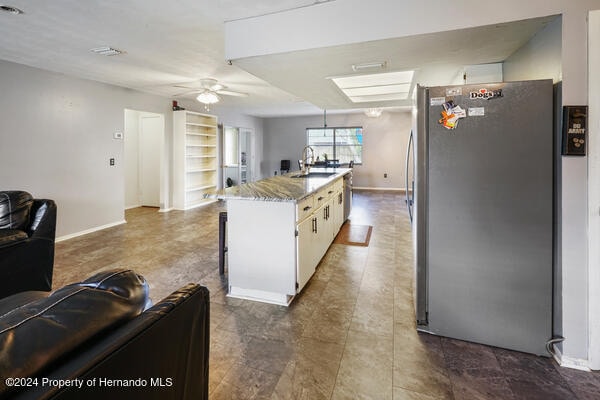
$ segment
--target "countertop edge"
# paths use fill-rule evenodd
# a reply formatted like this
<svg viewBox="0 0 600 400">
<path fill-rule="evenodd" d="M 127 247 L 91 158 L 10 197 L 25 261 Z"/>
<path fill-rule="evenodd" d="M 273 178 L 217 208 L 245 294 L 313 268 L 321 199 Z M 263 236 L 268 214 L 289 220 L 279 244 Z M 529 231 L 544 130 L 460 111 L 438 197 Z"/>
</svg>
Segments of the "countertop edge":
<svg viewBox="0 0 600 400">
<path fill-rule="evenodd" d="M 310 172 L 333 172 L 336 174 L 325 178 L 321 177 L 293 178 L 291 177 L 299 174 L 298 170 L 284 175 L 275 176 L 267 178 L 254 182 L 219 190 L 205 195 L 206 198 L 216 199 L 225 201 L 232 200 L 276 202 L 289 202 L 296 203 L 310 196 L 322 188 L 352 172 L 351 168 L 338 168 L 334 169 L 326 168 L 313 168 Z M 237 191 L 237 193 L 227 193 L 227 191 Z"/>
</svg>

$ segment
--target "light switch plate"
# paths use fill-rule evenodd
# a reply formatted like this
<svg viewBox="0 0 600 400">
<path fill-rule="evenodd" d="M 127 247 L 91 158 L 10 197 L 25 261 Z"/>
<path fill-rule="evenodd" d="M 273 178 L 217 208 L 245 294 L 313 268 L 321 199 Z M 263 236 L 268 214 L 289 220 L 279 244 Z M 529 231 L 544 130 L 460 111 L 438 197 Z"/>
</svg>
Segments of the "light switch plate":
<svg viewBox="0 0 600 400">
<path fill-rule="evenodd" d="M 117 132 L 114 132 L 113 137 L 115 139 L 123 139 L 123 132 L 119 131 L 115 131 Z"/>
</svg>

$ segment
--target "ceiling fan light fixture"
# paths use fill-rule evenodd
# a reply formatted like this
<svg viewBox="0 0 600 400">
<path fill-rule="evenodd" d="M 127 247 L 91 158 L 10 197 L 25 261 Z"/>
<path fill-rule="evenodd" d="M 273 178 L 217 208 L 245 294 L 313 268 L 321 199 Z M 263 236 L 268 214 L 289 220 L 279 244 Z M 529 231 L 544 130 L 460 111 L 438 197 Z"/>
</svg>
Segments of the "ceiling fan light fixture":
<svg viewBox="0 0 600 400">
<path fill-rule="evenodd" d="M 197 101 L 204 104 L 213 104 L 219 102 L 220 100 L 219 96 L 215 93 L 211 91 L 207 91 L 200 93 L 196 98 Z"/>
<path fill-rule="evenodd" d="M 371 118 L 375 118 L 379 117 L 382 113 L 382 109 L 378 108 L 369 108 L 364 111 L 365 115 Z"/>
</svg>

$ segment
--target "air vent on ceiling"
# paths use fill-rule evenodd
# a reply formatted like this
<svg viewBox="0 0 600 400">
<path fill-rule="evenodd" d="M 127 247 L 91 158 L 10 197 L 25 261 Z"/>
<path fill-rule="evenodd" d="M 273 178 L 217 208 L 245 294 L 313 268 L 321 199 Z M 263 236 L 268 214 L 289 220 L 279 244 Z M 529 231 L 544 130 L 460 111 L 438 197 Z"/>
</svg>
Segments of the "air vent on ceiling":
<svg viewBox="0 0 600 400">
<path fill-rule="evenodd" d="M 6 5 L 0 5 L 0 11 L 16 15 L 17 15 L 25 13 L 21 10 L 15 7 Z"/>
<path fill-rule="evenodd" d="M 110 47 L 99 47 L 90 49 L 91 52 L 101 55 L 108 56 L 113 56 L 118 55 L 123 53 L 123 51 Z"/>
</svg>

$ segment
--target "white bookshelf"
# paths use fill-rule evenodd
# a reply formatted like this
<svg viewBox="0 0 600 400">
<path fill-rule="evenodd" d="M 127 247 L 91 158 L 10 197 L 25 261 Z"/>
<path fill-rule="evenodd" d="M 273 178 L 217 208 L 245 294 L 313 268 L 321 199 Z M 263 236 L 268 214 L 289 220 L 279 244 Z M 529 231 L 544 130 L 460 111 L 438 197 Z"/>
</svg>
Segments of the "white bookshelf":
<svg viewBox="0 0 600 400">
<path fill-rule="evenodd" d="M 216 116 L 183 110 L 174 111 L 173 120 L 174 135 L 173 148 L 174 178 L 174 191 L 173 200 L 175 209 L 183 210 L 207 204 L 215 200 L 205 199 L 205 194 L 217 188 L 218 176 L 218 163 L 217 159 L 218 151 L 218 129 Z"/>
</svg>

